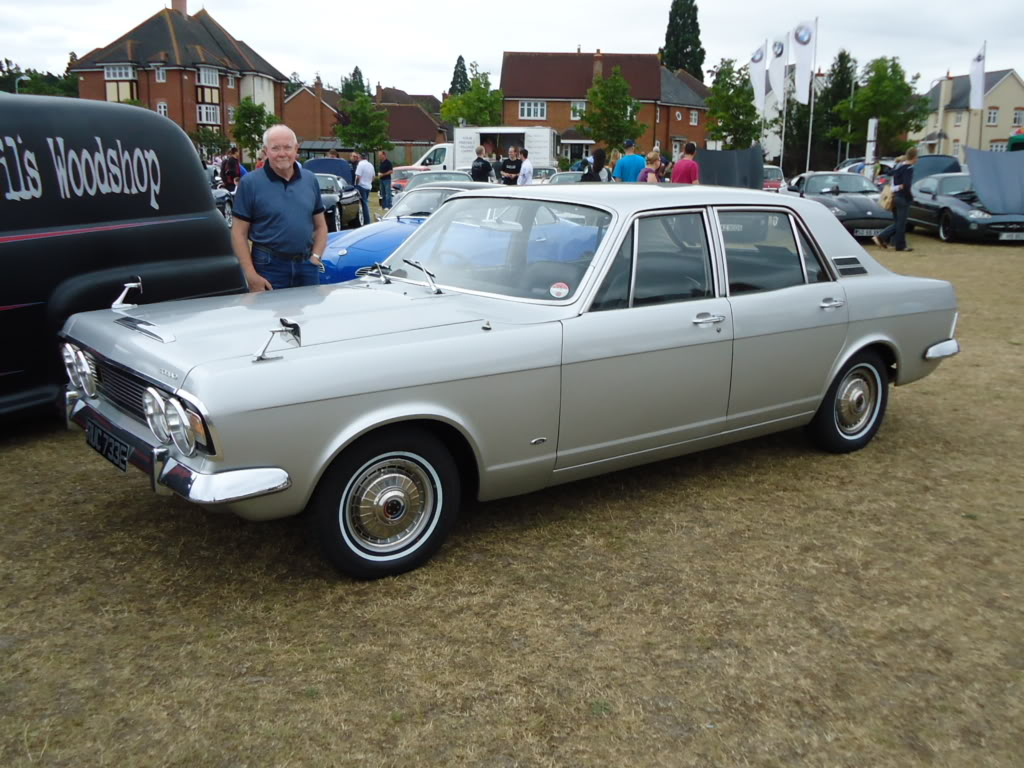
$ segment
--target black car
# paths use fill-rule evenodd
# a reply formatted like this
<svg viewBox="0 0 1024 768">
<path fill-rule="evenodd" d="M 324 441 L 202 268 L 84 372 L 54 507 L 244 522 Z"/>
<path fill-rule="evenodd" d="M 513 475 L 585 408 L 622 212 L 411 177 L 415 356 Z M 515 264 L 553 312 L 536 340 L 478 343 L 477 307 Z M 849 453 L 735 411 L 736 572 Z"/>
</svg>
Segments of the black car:
<svg viewBox="0 0 1024 768">
<path fill-rule="evenodd" d="M 966 239 L 984 241 L 1024 241 L 1024 214 L 993 214 L 986 210 L 973 189 L 969 173 L 943 173 L 929 176 L 914 183 L 911 188 L 913 198 L 908 217 L 908 225 L 936 231 L 941 240 Z"/>
<path fill-rule="evenodd" d="M 223 216 L 228 227 L 231 228 L 233 224 L 233 195 L 222 187 L 214 187 L 211 190 L 215 205 L 222 216 Z"/>
<path fill-rule="evenodd" d="M 0 416 L 57 402 L 67 378 L 56 335 L 71 314 L 89 310 L 177 299 L 245 292 L 247 287 L 226 226 L 211 197 L 210 180 L 191 141 L 177 125 L 153 112 L 132 106 L 90 100 L 0 93 L 0 136 L 12 137 L 0 151 L 6 173 L 0 173 L 0 271 L 0 337 L 6 342 L 0 372 Z M 145 322 L 131 326 L 145 336 Z M 67 362 L 74 366 L 86 364 L 84 358 Z"/>
<path fill-rule="evenodd" d="M 812 199 L 825 205 L 854 237 L 867 238 L 877 235 L 893 221 L 893 214 L 879 205 L 879 191 L 873 183 L 861 175 L 845 172 L 812 172 L 799 175 L 791 180 L 787 192 Z"/>
<path fill-rule="evenodd" d="M 317 173 L 316 176 L 319 184 L 329 232 L 339 231 L 347 226 L 352 227 L 361 226 L 365 223 L 359 194 L 356 188 L 339 177 L 331 174 Z"/>
<path fill-rule="evenodd" d="M 913 175 L 913 182 L 917 182 L 933 175 L 940 174 L 961 173 L 963 169 L 958 159 L 954 155 L 938 154 L 920 154 L 914 166 Z"/>
</svg>

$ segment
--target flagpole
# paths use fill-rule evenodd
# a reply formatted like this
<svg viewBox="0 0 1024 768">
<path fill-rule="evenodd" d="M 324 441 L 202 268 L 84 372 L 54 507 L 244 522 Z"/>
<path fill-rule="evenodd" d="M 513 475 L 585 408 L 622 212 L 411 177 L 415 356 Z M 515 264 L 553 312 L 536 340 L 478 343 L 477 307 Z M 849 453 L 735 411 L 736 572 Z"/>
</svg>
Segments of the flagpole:
<svg viewBox="0 0 1024 768">
<path fill-rule="evenodd" d="M 818 30 L 818 17 L 816 17 L 814 39 L 815 43 L 812 63 L 810 83 L 810 113 L 808 131 L 807 153 L 806 160 L 805 172 L 809 172 L 810 161 L 812 140 L 815 94 L 816 61 Z"/>
<path fill-rule="evenodd" d="M 782 96 L 783 104 L 783 117 L 781 143 L 780 158 L 779 162 L 780 168 L 784 168 L 783 163 L 784 157 L 786 126 L 786 116 L 788 99 L 786 97 L 787 83 L 788 77 L 787 79 L 784 74 L 784 84 Z M 783 170 L 784 176 L 786 172 Z M 783 71 L 785 72 L 785 67 Z"/>
<path fill-rule="evenodd" d="M 985 95 L 985 70 L 987 63 L 987 40 L 983 42 L 982 57 L 982 75 L 981 79 L 982 99 L 982 107 L 979 116 L 979 142 L 978 147 L 979 151 L 983 150 L 982 141 L 982 136 L 984 123 L 985 103 L 984 97 Z"/>
</svg>

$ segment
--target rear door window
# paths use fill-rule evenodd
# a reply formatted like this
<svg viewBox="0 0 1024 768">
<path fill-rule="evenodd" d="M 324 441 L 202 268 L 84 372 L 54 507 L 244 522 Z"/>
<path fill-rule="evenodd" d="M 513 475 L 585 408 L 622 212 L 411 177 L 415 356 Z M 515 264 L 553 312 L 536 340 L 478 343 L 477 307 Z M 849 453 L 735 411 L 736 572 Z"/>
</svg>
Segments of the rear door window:
<svg viewBox="0 0 1024 768">
<path fill-rule="evenodd" d="M 730 295 L 768 291 L 804 284 L 804 271 L 788 214 L 772 211 L 719 211 L 719 218 L 725 250 Z"/>
</svg>

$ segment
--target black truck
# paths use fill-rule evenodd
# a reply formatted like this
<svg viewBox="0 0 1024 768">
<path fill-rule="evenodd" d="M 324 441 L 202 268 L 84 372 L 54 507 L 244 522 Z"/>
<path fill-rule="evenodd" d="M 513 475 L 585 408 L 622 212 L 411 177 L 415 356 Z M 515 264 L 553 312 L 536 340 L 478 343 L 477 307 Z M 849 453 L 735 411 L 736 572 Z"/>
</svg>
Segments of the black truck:
<svg viewBox="0 0 1024 768">
<path fill-rule="evenodd" d="M 230 232 L 213 201 L 208 178 L 192 142 L 174 122 L 141 107 L 69 98 L 0 94 L 0 369 L 0 417 L 57 401 L 65 379 L 56 335 L 71 313 L 111 306 L 130 282 L 141 285 L 130 289 L 124 300 L 135 304 L 243 292 L 247 286 L 230 243 Z"/>
</svg>

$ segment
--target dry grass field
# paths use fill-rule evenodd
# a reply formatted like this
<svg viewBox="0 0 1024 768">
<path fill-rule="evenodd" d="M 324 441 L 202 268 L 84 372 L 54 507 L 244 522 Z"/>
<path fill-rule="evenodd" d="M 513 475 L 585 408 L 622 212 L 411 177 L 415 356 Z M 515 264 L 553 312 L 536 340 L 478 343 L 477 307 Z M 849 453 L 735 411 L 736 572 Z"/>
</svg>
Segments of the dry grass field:
<svg viewBox="0 0 1024 768">
<path fill-rule="evenodd" d="M 867 450 L 843 457 L 815 452 L 799 431 L 469 509 L 445 548 L 429 566 L 399 578 L 361 584 L 337 578 L 305 540 L 300 521 L 250 524 L 152 495 L 139 472 L 122 475 L 86 447 L 82 433 L 24 424 L 0 436 L 0 490 L 4 526 L 0 555 L 0 766 L 482 766 L 676 766 L 967 767 L 1024 765 L 1024 410 L 1020 403 L 1024 332 L 1020 318 L 1024 248 L 945 245 L 927 236 L 911 236 L 914 253 L 878 255 L 896 271 L 950 279 L 959 290 L 961 354 L 923 382 L 893 392 L 884 426 Z"/>
</svg>

